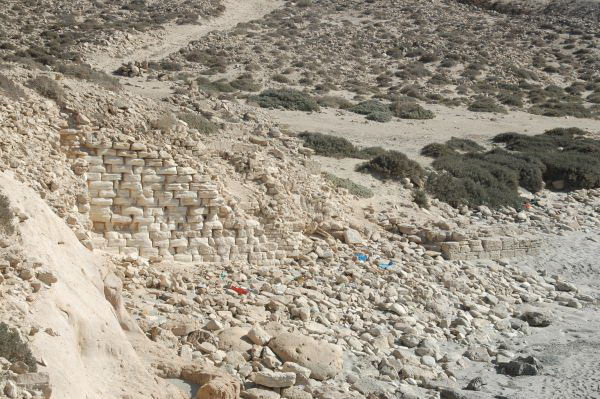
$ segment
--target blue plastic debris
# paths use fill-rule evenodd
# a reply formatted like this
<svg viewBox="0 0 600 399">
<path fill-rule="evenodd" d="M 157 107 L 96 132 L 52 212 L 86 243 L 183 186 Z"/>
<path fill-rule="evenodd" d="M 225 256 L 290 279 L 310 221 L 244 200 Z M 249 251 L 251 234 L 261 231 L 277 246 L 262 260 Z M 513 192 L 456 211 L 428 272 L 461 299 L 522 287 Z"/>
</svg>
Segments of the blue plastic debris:
<svg viewBox="0 0 600 399">
<path fill-rule="evenodd" d="M 379 269 L 383 270 L 387 270 L 391 268 L 394 264 L 394 262 L 393 261 L 390 261 L 386 262 L 380 262 L 378 265 Z"/>
<path fill-rule="evenodd" d="M 360 253 L 355 253 L 354 255 L 357 261 L 361 263 L 365 263 L 363 262 L 367 261 L 368 257 L 366 254 Z"/>
</svg>

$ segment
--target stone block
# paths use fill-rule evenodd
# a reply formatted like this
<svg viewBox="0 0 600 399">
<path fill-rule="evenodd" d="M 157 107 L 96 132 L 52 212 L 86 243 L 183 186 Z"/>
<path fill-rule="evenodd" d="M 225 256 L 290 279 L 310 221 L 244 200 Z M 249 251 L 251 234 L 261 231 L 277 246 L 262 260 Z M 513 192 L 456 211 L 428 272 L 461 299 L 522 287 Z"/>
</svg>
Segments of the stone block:
<svg viewBox="0 0 600 399">
<path fill-rule="evenodd" d="M 104 164 L 113 165 L 120 165 L 124 164 L 124 160 L 122 157 L 116 156 L 111 156 L 105 155 L 107 156 L 103 156 L 104 162 Z"/>
</svg>

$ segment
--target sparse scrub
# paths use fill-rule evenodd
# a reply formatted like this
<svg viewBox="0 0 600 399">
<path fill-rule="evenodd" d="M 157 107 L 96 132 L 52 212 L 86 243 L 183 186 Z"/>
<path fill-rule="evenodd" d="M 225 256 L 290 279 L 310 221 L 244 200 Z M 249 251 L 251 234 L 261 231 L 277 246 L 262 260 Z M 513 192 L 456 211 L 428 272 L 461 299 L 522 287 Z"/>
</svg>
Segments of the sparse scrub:
<svg viewBox="0 0 600 399">
<path fill-rule="evenodd" d="M 474 112 L 481 112 L 502 113 L 506 113 L 506 111 L 503 107 L 496 103 L 495 99 L 488 97 L 476 97 L 473 102 L 469 105 L 468 110 Z"/>
<path fill-rule="evenodd" d="M 260 107 L 267 108 L 281 108 L 289 110 L 294 110 L 310 112 L 315 111 L 319 111 L 320 107 L 314 98 L 307 94 L 293 89 L 270 89 L 264 91 L 257 96 L 251 97 L 251 100 L 256 101 Z"/>
<path fill-rule="evenodd" d="M 179 113 L 178 118 L 184 122 L 187 123 L 190 128 L 197 129 L 201 133 L 206 134 L 210 134 L 214 133 L 218 131 L 218 125 L 201 115 L 197 113 L 190 112 Z"/>
<path fill-rule="evenodd" d="M 437 143 L 431 143 L 422 148 L 421 155 L 433 158 L 438 158 L 444 156 L 457 155 L 457 152 L 445 144 Z"/>
<path fill-rule="evenodd" d="M 4 75 L 0 73 L 0 93 L 6 96 L 15 100 L 19 100 L 27 96 L 25 91 L 18 85 L 13 81 Z"/>
<path fill-rule="evenodd" d="M 6 323 L 0 321 L 0 357 L 2 357 L 13 363 L 20 361 L 24 362 L 29 367 L 29 371 L 33 372 L 37 372 L 37 363 L 28 345 L 24 342 L 22 340 L 19 334 L 16 330 L 10 329 Z"/>
<path fill-rule="evenodd" d="M 357 170 L 362 172 L 369 173 L 381 179 L 400 180 L 404 178 L 408 178 L 415 182 L 422 182 L 424 175 L 424 170 L 418 163 L 410 159 L 403 153 L 396 151 L 388 151 L 379 155 L 367 162 L 359 166 Z"/>
<path fill-rule="evenodd" d="M 421 189 L 420 189 L 413 191 L 413 201 L 421 208 L 425 209 L 429 209 L 430 207 L 429 199 L 425 191 Z"/>
<path fill-rule="evenodd" d="M 120 90 L 121 86 L 118 79 L 105 73 L 105 72 L 94 70 L 89 64 L 73 63 L 59 63 L 56 67 L 57 71 L 67 76 L 74 77 L 78 79 L 85 80 L 96 84 L 109 90 L 116 91 Z"/>
<path fill-rule="evenodd" d="M 372 190 L 360 184 L 356 183 L 349 179 L 345 178 L 341 178 L 330 173 L 324 173 L 324 177 L 329 181 L 336 187 L 346 189 L 351 194 L 356 196 L 360 198 L 371 198 L 375 195 Z"/>
<path fill-rule="evenodd" d="M 348 100 L 341 97 L 333 96 L 323 96 L 318 98 L 317 97 L 317 101 L 320 106 L 331 108 L 346 109 L 351 108 L 353 104 Z"/>
<path fill-rule="evenodd" d="M 390 105 L 391 112 L 397 117 L 403 119 L 431 119 L 435 117 L 435 115 L 432 111 L 424 109 L 422 106 L 413 102 L 401 101 L 397 101 Z"/>
<path fill-rule="evenodd" d="M 314 150 L 317 155 L 339 158 L 348 157 L 355 157 L 358 152 L 358 150 L 351 142 L 344 138 L 318 133 L 304 132 L 298 135 L 303 139 L 306 146 Z"/>
<path fill-rule="evenodd" d="M 485 150 L 485 147 L 484 147 L 472 140 L 468 139 L 464 139 L 455 137 L 450 137 L 452 138 L 445 143 L 450 148 L 458 151 L 467 152 L 480 152 Z"/>
<path fill-rule="evenodd" d="M 0 231 L 7 235 L 12 235 L 14 232 L 14 219 L 15 215 L 10 206 L 9 200 L 4 194 L 0 194 Z"/>
<path fill-rule="evenodd" d="M 363 115 L 365 115 L 367 119 L 376 121 L 381 122 L 389 122 L 392 118 L 392 114 L 388 106 L 376 100 L 367 100 L 359 103 L 348 109 L 351 111 Z"/>
<path fill-rule="evenodd" d="M 48 98 L 53 100 L 60 106 L 64 105 L 65 97 L 65 93 L 61 85 L 55 81 L 46 76 L 41 75 L 37 77 L 28 81 L 28 86 L 33 89 L 41 95 Z"/>
</svg>

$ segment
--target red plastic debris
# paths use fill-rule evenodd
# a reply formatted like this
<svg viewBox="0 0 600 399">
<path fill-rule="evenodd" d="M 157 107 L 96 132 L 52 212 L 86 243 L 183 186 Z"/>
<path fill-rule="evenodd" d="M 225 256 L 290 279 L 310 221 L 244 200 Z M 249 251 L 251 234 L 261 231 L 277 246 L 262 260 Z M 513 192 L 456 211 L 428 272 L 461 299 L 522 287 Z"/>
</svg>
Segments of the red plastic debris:
<svg viewBox="0 0 600 399">
<path fill-rule="evenodd" d="M 234 291 L 238 294 L 240 295 L 244 295 L 248 294 L 249 291 L 243 288 L 234 286 L 235 285 L 231 285 L 229 288 Z"/>
</svg>

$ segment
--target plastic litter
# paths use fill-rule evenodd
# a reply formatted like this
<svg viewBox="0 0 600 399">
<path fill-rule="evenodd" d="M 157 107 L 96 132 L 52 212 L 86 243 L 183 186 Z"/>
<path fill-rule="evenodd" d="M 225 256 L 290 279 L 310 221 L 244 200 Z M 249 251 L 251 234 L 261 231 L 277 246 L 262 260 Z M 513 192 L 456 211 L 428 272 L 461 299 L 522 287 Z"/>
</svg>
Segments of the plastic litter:
<svg viewBox="0 0 600 399">
<path fill-rule="evenodd" d="M 355 253 L 354 256 L 356 260 L 360 263 L 364 263 L 368 259 L 368 255 L 361 253 Z"/>
<path fill-rule="evenodd" d="M 250 292 L 246 289 L 232 285 L 228 288 L 230 289 L 237 293 L 239 295 L 245 295 L 249 293 Z"/>
<path fill-rule="evenodd" d="M 383 270 L 387 270 L 393 267 L 394 263 L 393 261 L 388 261 L 386 262 L 380 262 L 378 265 L 379 269 Z"/>
<path fill-rule="evenodd" d="M 226 276 L 227 276 L 227 272 L 223 271 L 222 273 L 221 271 L 220 278 L 221 280 L 225 280 Z"/>
</svg>

